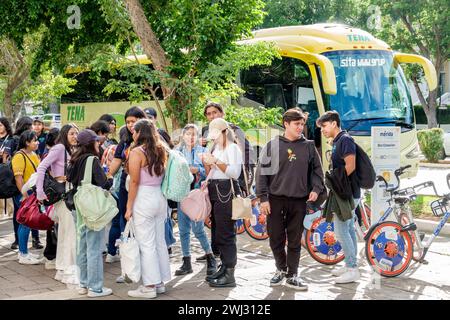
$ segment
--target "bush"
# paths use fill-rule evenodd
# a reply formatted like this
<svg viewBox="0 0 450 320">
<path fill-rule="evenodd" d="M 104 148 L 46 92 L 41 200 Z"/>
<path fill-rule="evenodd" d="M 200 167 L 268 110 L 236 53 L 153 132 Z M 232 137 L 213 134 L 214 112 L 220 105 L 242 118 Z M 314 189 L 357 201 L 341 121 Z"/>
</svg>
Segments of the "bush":
<svg viewBox="0 0 450 320">
<path fill-rule="evenodd" d="M 444 142 L 443 137 L 444 131 L 440 128 L 432 128 L 434 129 L 421 130 L 417 132 L 418 137 L 419 145 L 422 152 L 426 158 L 430 162 L 438 162 L 438 160 L 442 159 Z"/>
</svg>

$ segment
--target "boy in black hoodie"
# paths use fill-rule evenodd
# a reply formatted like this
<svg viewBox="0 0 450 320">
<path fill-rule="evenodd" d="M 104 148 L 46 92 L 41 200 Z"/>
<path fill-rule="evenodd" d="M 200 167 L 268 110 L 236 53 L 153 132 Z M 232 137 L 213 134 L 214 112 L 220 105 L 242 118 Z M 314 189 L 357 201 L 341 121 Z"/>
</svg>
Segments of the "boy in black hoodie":
<svg viewBox="0 0 450 320">
<path fill-rule="evenodd" d="M 269 142 L 262 151 L 256 174 L 256 193 L 261 201 L 260 209 L 262 214 L 267 214 L 267 225 L 271 248 L 275 259 L 277 270 L 270 282 L 271 286 L 281 285 L 286 276 L 286 286 L 299 290 L 307 290 L 307 285 L 303 284 L 297 273 L 299 263 L 304 219 L 306 212 L 306 201 L 315 202 L 324 187 L 322 165 L 313 141 L 306 140 L 302 134 L 305 124 L 305 116 L 298 107 L 286 111 L 283 116 L 283 124 L 285 131 L 284 136 L 278 136 Z M 288 241 L 286 250 L 286 235 Z"/>
</svg>

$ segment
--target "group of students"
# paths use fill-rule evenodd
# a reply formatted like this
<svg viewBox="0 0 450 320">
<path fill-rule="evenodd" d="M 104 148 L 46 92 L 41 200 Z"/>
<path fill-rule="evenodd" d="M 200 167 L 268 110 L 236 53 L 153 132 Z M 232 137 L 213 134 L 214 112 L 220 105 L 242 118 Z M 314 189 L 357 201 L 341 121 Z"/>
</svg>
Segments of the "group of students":
<svg viewBox="0 0 450 320">
<path fill-rule="evenodd" d="M 174 146 L 168 134 L 156 126 L 156 110 L 149 108 L 144 111 L 137 107 L 129 108 L 125 114 L 125 126 L 120 133 L 120 142 L 114 141 L 115 119 L 109 115 L 104 115 L 88 129 L 80 131 L 72 124 L 64 125 L 59 132 L 53 129 L 47 134 L 43 160 L 38 156 L 39 142 L 38 133 L 28 128 L 19 133 L 22 117 L 16 124 L 16 134 L 20 134 L 17 150 L 12 160 L 13 170 L 20 191 L 33 172 L 37 171 L 36 188 L 37 200 L 44 201 L 46 197 L 43 187 L 45 172 L 49 171 L 57 181 L 66 183 L 66 188 L 76 190 L 81 184 L 89 156 L 95 156 L 92 169 L 92 183 L 108 191 L 113 187 L 119 211 L 112 221 L 107 235 L 108 241 L 106 262 L 120 261 L 116 245 L 128 221 L 132 218 L 140 253 L 142 286 L 128 292 L 130 297 L 153 298 L 166 291 L 165 283 L 171 279 L 168 247 L 167 224 L 170 208 L 175 206 L 163 196 L 161 188 L 171 148 L 175 148 L 185 157 L 194 178 L 190 189 L 197 189 L 206 179 L 211 207 L 211 242 L 207 236 L 202 222 L 193 222 L 176 203 L 183 262 L 174 275 L 184 275 L 192 272 L 190 245 L 190 235 L 192 230 L 206 254 L 196 259 L 207 263 L 206 280 L 211 287 L 233 287 L 237 285 L 234 275 L 237 257 L 235 222 L 232 218 L 232 198 L 246 193 L 241 181 L 243 170 L 251 172 L 253 155 L 242 131 L 224 120 L 224 111 L 218 103 L 208 103 L 203 111 L 210 124 L 201 130 L 194 124 L 188 124 L 183 128 L 179 144 Z M 298 107 L 286 111 L 283 116 L 284 134 L 271 140 L 261 153 L 256 172 L 256 195 L 260 200 L 261 213 L 267 215 L 268 232 L 277 270 L 270 282 L 271 287 L 282 284 L 300 290 L 306 290 L 307 286 L 298 275 L 302 231 L 307 203 L 317 202 L 326 190 L 320 157 L 313 142 L 305 139 L 302 133 L 307 118 Z M 55 278 L 65 283 L 78 285 L 80 294 L 96 297 L 112 294 L 112 290 L 103 286 L 103 263 L 102 254 L 106 230 L 94 231 L 86 227 L 80 217 L 61 200 L 54 205 L 57 230 L 48 230 L 45 253 L 46 266 L 53 263 L 57 273 Z M 354 176 L 356 147 L 352 138 L 340 128 L 339 115 L 331 110 L 319 118 L 317 124 L 327 138 L 333 139 L 332 168 L 343 167 L 352 181 Z M 355 281 L 360 277 L 357 268 L 355 231 L 350 220 L 343 221 L 335 214 L 336 233 L 344 249 L 346 266 L 333 272 L 339 284 Z M 26 264 L 42 263 L 37 257 L 27 251 L 29 228 L 19 225 L 19 236 L 15 238 L 19 245 L 19 262 Z M 113 145 L 113 155 L 109 161 L 100 161 Z M 356 204 L 360 196 L 356 181 L 353 192 Z M 15 213 L 20 205 L 20 195 L 15 202 Z M 5 131 L 0 124 L 0 144 Z M 0 122 L 8 132 L 8 127 L 0 117 Z M 215 261 L 219 255 L 221 261 L 220 268 Z M 51 233 L 56 232 L 56 243 Z M 120 276 L 116 281 L 124 282 Z"/>
</svg>

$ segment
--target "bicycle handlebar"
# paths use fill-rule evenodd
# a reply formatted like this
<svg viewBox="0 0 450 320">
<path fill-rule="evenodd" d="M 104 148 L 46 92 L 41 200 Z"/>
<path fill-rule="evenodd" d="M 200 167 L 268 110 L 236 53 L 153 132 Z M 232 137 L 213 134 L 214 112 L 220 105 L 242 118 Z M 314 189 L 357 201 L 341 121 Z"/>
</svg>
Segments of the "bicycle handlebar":
<svg viewBox="0 0 450 320">
<path fill-rule="evenodd" d="M 400 187 L 400 181 L 399 176 L 401 176 L 404 172 L 406 169 L 411 168 L 411 165 L 406 165 L 408 166 L 399 167 L 401 168 L 395 170 L 394 173 L 395 176 L 397 181 L 397 186 L 390 188 L 389 189 L 388 184 L 386 180 L 382 176 L 378 176 L 376 177 L 376 181 L 383 181 L 386 187 L 386 191 L 391 193 L 396 190 Z M 448 182 L 449 183 L 450 185 L 450 182 Z"/>
<path fill-rule="evenodd" d="M 412 187 L 416 192 L 416 189 L 421 189 L 425 188 L 432 187 L 435 195 L 438 196 L 440 195 L 437 192 L 437 190 L 433 181 L 427 181 L 414 186 Z"/>
</svg>

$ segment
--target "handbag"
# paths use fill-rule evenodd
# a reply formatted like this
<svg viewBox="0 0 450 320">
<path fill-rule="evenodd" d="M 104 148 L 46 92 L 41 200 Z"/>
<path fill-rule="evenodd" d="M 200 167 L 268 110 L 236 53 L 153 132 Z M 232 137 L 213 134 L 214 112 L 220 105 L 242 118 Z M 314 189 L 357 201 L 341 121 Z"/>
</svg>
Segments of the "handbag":
<svg viewBox="0 0 450 320">
<path fill-rule="evenodd" d="M 127 223 L 124 230 L 124 234 L 119 246 L 120 253 L 121 271 L 123 277 L 125 278 L 126 282 L 132 282 L 136 283 L 140 281 L 141 275 L 141 263 L 139 245 L 135 237 L 135 233 L 133 219 L 132 217 Z"/>
<path fill-rule="evenodd" d="M 207 186 L 210 176 L 214 169 L 212 169 L 208 175 L 206 179 L 202 184 L 200 189 L 191 190 L 187 197 L 182 200 L 180 204 L 181 209 L 191 220 L 196 222 L 200 221 L 204 221 L 210 214 L 212 209 Z"/>
<path fill-rule="evenodd" d="M 247 219 L 253 219 L 254 216 L 252 212 L 252 206 L 250 197 L 243 197 L 239 195 L 237 197 L 234 188 L 234 184 L 231 178 L 230 180 L 231 184 L 231 189 L 234 197 L 232 201 L 232 220 Z M 245 183 L 247 188 L 247 193 L 249 196 L 247 177 L 245 170 L 244 165 L 243 166 Z"/>
<path fill-rule="evenodd" d="M 26 226 L 32 229 L 43 230 L 47 230 L 51 229 L 54 224 L 53 220 L 49 216 L 52 212 L 52 206 L 47 208 L 39 203 L 34 193 L 22 202 L 20 207 L 17 213 L 16 220 L 18 223 Z"/>
<path fill-rule="evenodd" d="M 44 192 L 47 196 L 47 200 L 44 200 L 44 205 L 51 205 L 63 199 L 64 194 L 66 191 L 65 182 L 61 183 L 56 180 L 53 176 L 46 172 L 45 175 L 43 187 Z M 67 152 L 68 151 L 64 150 L 64 176 L 66 176 L 67 166 Z"/>
</svg>

